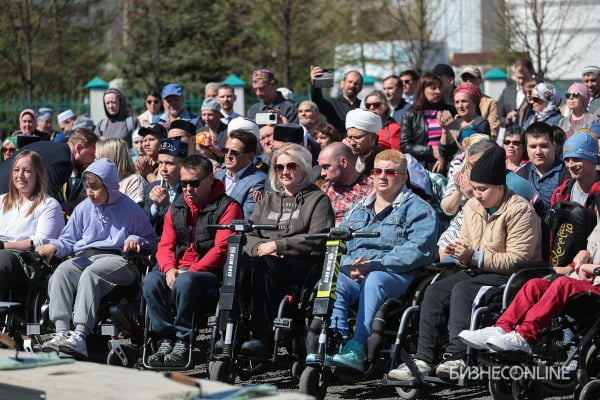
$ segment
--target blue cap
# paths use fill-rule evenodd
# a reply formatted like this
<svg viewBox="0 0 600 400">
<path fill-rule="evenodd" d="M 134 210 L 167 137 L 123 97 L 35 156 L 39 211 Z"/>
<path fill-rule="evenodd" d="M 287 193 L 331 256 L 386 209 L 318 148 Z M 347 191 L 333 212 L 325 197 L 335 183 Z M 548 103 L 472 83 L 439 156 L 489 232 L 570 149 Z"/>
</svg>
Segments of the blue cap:
<svg viewBox="0 0 600 400">
<path fill-rule="evenodd" d="M 160 143 L 158 154 L 165 154 L 178 157 L 183 158 L 187 157 L 188 153 L 188 144 L 184 142 L 178 140 L 172 139 L 163 139 Z"/>
<path fill-rule="evenodd" d="M 563 145 L 563 152 L 562 156 L 563 160 L 567 158 L 580 158 L 596 163 L 598 158 L 598 143 L 595 137 L 585 131 L 579 131 L 568 138 Z"/>
<path fill-rule="evenodd" d="M 183 90 L 180 85 L 174 83 L 170 83 L 163 87 L 162 94 L 162 98 L 166 98 L 167 96 L 174 95 L 183 97 Z"/>
<path fill-rule="evenodd" d="M 462 145 L 463 140 L 470 136 L 474 134 L 480 133 L 480 132 L 477 126 L 473 124 L 468 125 L 468 126 L 461 128 L 459 134 L 458 140 Z"/>
</svg>

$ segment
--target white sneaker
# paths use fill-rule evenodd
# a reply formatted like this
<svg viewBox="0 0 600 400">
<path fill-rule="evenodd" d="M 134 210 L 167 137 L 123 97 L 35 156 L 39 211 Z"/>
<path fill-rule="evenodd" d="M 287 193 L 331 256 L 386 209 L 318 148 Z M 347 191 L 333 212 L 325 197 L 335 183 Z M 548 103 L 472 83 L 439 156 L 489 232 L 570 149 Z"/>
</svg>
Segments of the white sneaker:
<svg viewBox="0 0 600 400">
<path fill-rule="evenodd" d="M 490 350 L 486 343 L 491 337 L 504 335 L 506 333 L 502 328 L 495 326 L 494 326 L 476 330 L 463 330 L 458 336 L 460 340 L 468 346 L 477 350 Z"/>
<path fill-rule="evenodd" d="M 504 335 L 496 336 L 491 338 L 487 341 L 487 345 L 492 349 L 498 351 L 522 351 L 530 354 L 532 353 L 530 345 L 527 342 L 522 336 L 515 331 L 512 331 Z"/>
<path fill-rule="evenodd" d="M 393 369 L 388 373 L 388 377 L 395 380 L 407 381 L 411 381 L 416 379 L 416 378 L 405 363 L 403 363 L 395 369 Z M 422 360 L 416 359 L 414 361 L 420 373 L 425 376 L 429 375 L 432 369 L 430 365 L 426 362 Z"/>
<path fill-rule="evenodd" d="M 69 332 L 64 331 L 60 332 L 53 334 L 51 338 L 42 344 L 42 351 L 47 352 L 55 351 L 57 352 L 59 351 L 59 347 L 65 343 L 68 333 Z"/>
<path fill-rule="evenodd" d="M 461 359 L 453 359 L 444 361 L 438 365 L 435 372 L 437 377 L 446 379 L 450 379 L 451 373 L 458 374 L 466 368 L 465 360 Z"/>
<path fill-rule="evenodd" d="M 59 346 L 60 350 L 66 353 L 73 353 L 87 358 L 88 354 L 87 352 L 86 337 L 83 333 L 78 331 L 70 332 L 69 333 L 64 344 Z"/>
</svg>

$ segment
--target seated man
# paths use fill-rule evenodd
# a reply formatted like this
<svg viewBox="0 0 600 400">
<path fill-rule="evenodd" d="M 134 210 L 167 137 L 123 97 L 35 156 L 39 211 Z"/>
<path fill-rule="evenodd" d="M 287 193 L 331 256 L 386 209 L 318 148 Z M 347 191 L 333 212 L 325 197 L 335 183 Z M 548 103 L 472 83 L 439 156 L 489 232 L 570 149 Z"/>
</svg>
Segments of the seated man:
<svg viewBox="0 0 600 400">
<path fill-rule="evenodd" d="M 117 286 L 132 284 L 138 277 L 138 273 L 121 255 L 122 251 L 139 252 L 141 248 L 153 249 L 156 245 L 157 237 L 142 209 L 132 200 L 119 192 L 119 178 L 115 164 L 110 159 L 99 159 L 93 163 L 84 171 L 82 179 L 88 197 L 77 206 L 58 239 L 52 239 L 49 243 L 37 247 L 36 251 L 48 260 L 54 255 L 58 258 L 73 257 L 61 263 L 50 278 L 48 286 L 49 306 L 49 317 L 55 326 L 56 332 L 51 339 L 43 344 L 44 349 L 68 352 L 80 357 L 87 357 L 86 337 L 96 324 L 96 315 L 101 299 Z M 71 330 L 71 317 L 76 330 Z"/>
<path fill-rule="evenodd" d="M 226 193 L 240 203 L 243 208 L 244 214 L 244 219 L 248 219 L 252 213 L 256 203 L 254 199 L 254 192 L 263 192 L 265 182 L 267 175 L 256 167 L 253 162 L 257 149 L 258 140 L 254 134 L 246 130 L 234 130 L 229 133 L 229 137 L 223 150 L 225 169 L 220 170 L 215 174 L 215 178 L 223 182 Z"/>
<path fill-rule="evenodd" d="M 386 150 L 376 155 L 373 176 L 375 191 L 346 213 L 340 227 L 348 227 L 357 232 L 380 232 L 380 237 L 372 239 L 366 238 L 353 239 L 347 243 L 347 254 L 341 258 L 341 273 L 338 278 L 336 290 L 337 297 L 332 315 L 332 322 L 345 338 L 349 336 L 348 317 L 348 307 L 357 302 L 359 306 L 356 318 L 356 328 L 352 340 L 348 341 L 333 358 L 333 365 L 347 367 L 363 371 L 366 354 L 367 339 L 371 333 L 371 324 L 378 307 L 389 297 L 400 297 L 406 290 L 420 268 L 434 261 L 436 254 L 436 242 L 438 235 L 438 220 L 435 212 L 430 205 L 406 187 L 408 176 L 406 159 L 400 152 L 393 150 Z M 314 354 L 309 354 L 306 360 L 310 361 Z"/>
<path fill-rule="evenodd" d="M 225 262 L 227 249 L 227 239 L 231 232 L 227 230 L 207 230 L 205 226 L 209 224 L 228 224 L 235 219 L 241 219 L 243 215 L 240 205 L 227 195 L 221 181 L 213 178 L 211 162 L 204 156 L 192 155 L 183 160 L 181 167 L 181 185 L 185 195 L 177 200 L 165 215 L 163 231 L 156 256 L 160 270 L 151 271 L 145 278 L 142 284 L 143 292 L 153 329 L 162 340 L 157 352 L 149 357 L 148 362 L 150 366 L 186 366 L 194 309 L 210 289 L 218 290 L 221 280 L 221 271 Z M 172 314 L 170 301 L 172 297 L 176 310 L 176 317 Z"/>
</svg>

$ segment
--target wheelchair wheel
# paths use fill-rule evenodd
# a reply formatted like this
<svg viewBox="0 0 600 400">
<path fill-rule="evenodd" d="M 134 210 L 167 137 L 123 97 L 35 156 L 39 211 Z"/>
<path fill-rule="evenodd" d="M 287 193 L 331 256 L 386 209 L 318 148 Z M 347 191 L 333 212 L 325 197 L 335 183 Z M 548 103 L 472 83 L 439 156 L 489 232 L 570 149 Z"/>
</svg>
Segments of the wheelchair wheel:
<svg viewBox="0 0 600 400">
<path fill-rule="evenodd" d="M 328 376 L 326 372 L 323 372 L 316 368 L 309 366 L 304 369 L 300 377 L 299 386 L 300 392 L 313 396 L 318 400 L 323 400 L 326 396 L 328 385 Z"/>
<path fill-rule="evenodd" d="M 135 350 L 131 347 L 126 345 L 119 347 L 122 349 L 127 360 L 126 364 L 123 364 L 123 362 L 114 349 L 112 349 L 108 352 L 107 359 L 107 365 L 120 366 L 132 368 L 137 364 L 138 358 Z"/>
<path fill-rule="evenodd" d="M 585 385 L 581 391 L 580 395 L 578 400 L 594 400 L 600 398 L 600 380 L 592 380 Z"/>
<path fill-rule="evenodd" d="M 588 374 L 590 376 L 594 377 L 600 375 L 600 350 L 595 344 L 591 344 L 587 350 L 585 354 L 584 363 L 584 367 Z"/>
<path fill-rule="evenodd" d="M 512 384 L 510 381 L 500 380 L 490 380 L 488 384 L 488 388 L 490 393 L 495 400 L 512 400 L 513 398 Z"/>
<path fill-rule="evenodd" d="M 247 380 L 254 376 L 265 372 L 267 366 L 264 362 L 255 360 L 245 359 L 237 359 L 235 362 L 235 373 L 243 380 Z"/>
<path fill-rule="evenodd" d="M 294 386 L 298 384 L 300 379 L 300 377 L 304 367 L 304 363 L 301 362 L 297 360 L 295 361 L 294 361 L 290 369 L 292 382 Z"/>
<path fill-rule="evenodd" d="M 397 393 L 400 397 L 400 398 L 408 400 L 412 400 L 420 397 L 421 393 L 421 390 L 417 388 L 413 388 L 398 386 L 395 387 Z"/>
<path fill-rule="evenodd" d="M 214 361 L 209 368 L 209 378 L 210 380 L 233 384 L 235 381 L 235 375 L 232 366 L 230 362 L 220 361 Z"/>
</svg>

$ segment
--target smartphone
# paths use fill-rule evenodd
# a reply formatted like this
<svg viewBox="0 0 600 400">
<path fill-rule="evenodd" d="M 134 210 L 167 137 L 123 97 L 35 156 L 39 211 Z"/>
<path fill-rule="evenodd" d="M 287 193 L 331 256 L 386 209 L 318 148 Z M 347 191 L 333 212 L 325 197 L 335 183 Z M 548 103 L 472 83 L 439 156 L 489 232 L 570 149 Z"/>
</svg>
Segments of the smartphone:
<svg viewBox="0 0 600 400">
<path fill-rule="evenodd" d="M 322 68 L 323 72 L 321 76 L 315 78 L 315 88 L 330 88 L 334 86 L 334 69 L 332 68 Z"/>
<path fill-rule="evenodd" d="M 77 257 L 73 259 L 72 258 L 72 263 L 80 268 L 84 268 L 92 264 L 93 263 L 89 258 L 85 257 Z"/>
<path fill-rule="evenodd" d="M 277 124 L 277 117 L 278 117 L 277 113 L 257 113 L 255 117 L 255 121 L 257 125 L 273 125 Z"/>
</svg>

